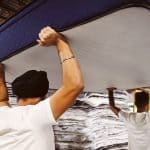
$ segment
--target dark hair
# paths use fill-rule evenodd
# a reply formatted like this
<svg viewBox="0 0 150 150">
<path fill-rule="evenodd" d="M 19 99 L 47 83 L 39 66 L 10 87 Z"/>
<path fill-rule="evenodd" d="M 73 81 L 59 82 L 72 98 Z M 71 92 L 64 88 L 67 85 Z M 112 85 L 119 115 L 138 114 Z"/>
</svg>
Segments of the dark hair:
<svg viewBox="0 0 150 150">
<path fill-rule="evenodd" d="M 47 94 L 49 87 L 49 82 L 47 77 L 47 73 L 45 71 L 41 71 L 32 70 L 28 71 L 22 75 L 18 77 L 12 82 L 12 86 L 13 94 L 14 94 L 19 98 L 28 98 L 43 97 Z"/>
<path fill-rule="evenodd" d="M 135 95 L 135 103 L 136 107 L 140 108 L 144 106 L 149 104 L 149 93 L 144 91 L 139 91 L 141 92 L 136 92 Z"/>
</svg>

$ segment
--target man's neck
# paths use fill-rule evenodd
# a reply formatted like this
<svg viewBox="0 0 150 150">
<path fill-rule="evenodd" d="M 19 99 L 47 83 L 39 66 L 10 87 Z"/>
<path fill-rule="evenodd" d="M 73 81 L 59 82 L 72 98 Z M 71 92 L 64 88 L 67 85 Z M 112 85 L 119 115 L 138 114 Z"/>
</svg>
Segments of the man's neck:
<svg viewBox="0 0 150 150">
<path fill-rule="evenodd" d="M 38 103 L 41 99 L 40 97 L 36 98 L 19 98 L 18 101 L 18 106 L 23 106 L 30 105 L 34 105 Z"/>
<path fill-rule="evenodd" d="M 19 99 L 18 102 L 18 106 L 23 106 L 27 105 L 25 101 L 21 99 Z"/>
<path fill-rule="evenodd" d="M 144 108 L 146 107 L 142 108 L 138 108 L 137 111 L 138 113 L 147 112 L 149 111 L 148 108 Z"/>
<path fill-rule="evenodd" d="M 10 107 L 9 103 L 7 102 L 9 101 L 1 101 L 0 104 L 0 108 L 2 106 L 6 106 Z"/>
</svg>

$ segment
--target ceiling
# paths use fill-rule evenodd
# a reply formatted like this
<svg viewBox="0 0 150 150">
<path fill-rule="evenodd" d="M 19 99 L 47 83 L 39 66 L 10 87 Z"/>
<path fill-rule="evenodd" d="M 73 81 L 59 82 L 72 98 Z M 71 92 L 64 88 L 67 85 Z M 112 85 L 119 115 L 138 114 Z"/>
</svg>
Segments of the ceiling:
<svg viewBox="0 0 150 150">
<path fill-rule="evenodd" d="M 33 1 L 34 0 L 1 0 L 0 3 L 0 25 L 1 25 L 7 21 L 9 19 L 15 15 L 23 9 Z"/>
</svg>

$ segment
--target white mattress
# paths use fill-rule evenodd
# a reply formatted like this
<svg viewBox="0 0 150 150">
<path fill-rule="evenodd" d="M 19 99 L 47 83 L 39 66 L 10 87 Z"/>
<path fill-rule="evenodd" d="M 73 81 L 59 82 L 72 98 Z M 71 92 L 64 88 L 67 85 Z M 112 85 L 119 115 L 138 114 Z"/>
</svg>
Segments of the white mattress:
<svg viewBox="0 0 150 150">
<path fill-rule="evenodd" d="M 125 9 L 83 25 L 77 27 L 67 31 L 64 34 L 68 36 L 76 56 L 80 63 L 84 75 L 85 83 L 85 91 L 97 92 L 109 86 L 115 86 L 121 89 L 128 89 L 137 87 L 141 87 L 150 86 L 150 66 L 149 68 L 150 60 L 150 15 L 149 10 L 142 8 L 129 8 Z M 15 77 L 21 74 L 30 69 L 34 69 L 43 70 L 47 71 L 50 82 L 50 88 L 58 89 L 62 81 L 61 74 L 61 67 L 56 51 L 55 47 L 44 48 L 37 46 L 35 46 L 23 52 L 4 61 L 6 65 L 6 78 L 7 82 L 11 82 Z"/>
</svg>

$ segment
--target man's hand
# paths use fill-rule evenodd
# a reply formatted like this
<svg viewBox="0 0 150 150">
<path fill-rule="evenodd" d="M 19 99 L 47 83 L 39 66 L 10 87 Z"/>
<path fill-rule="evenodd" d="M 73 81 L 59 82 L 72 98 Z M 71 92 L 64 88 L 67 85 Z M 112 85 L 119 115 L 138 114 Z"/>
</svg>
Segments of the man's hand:
<svg viewBox="0 0 150 150">
<path fill-rule="evenodd" d="M 113 91 L 117 89 L 116 87 L 109 87 L 108 89 L 107 87 L 108 93 L 108 94 L 110 109 L 118 116 L 119 111 L 120 113 L 120 108 L 119 108 L 115 106 L 114 95 Z"/>
<path fill-rule="evenodd" d="M 7 88 L 5 84 L 5 68 L 4 64 L 0 63 L 0 106 L 6 106 L 4 105 L 8 106 L 8 93 Z"/>
<path fill-rule="evenodd" d="M 5 70 L 4 72 L 5 68 L 4 64 L 0 63 L 0 77 L 1 75 L 4 76 L 5 72 Z"/>
<path fill-rule="evenodd" d="M 60 39 L 61 35 L 55 31 L 55 30 L 48 26 L 48 27 L 43 28 L 40 32 L 39 35 L 39 40 L 36 41 L 42 46 L 49 46 L 53 44 L 57 44 L 56 43 L 59 37 Z"/>
<path fill-rule="evenodd" d="M 118 89 L 115 87 L 110 87 L 106 89 L 109 91 L 113 91 Z"/>
</svg>

